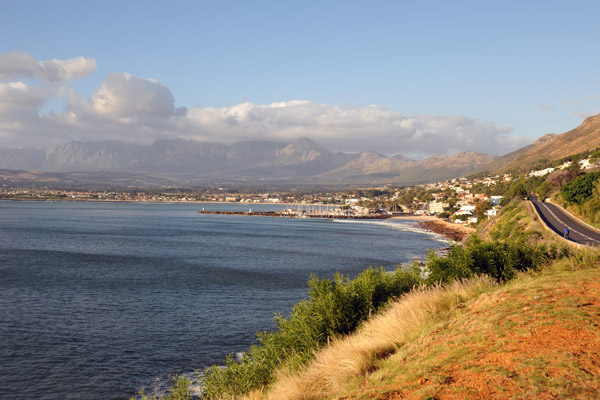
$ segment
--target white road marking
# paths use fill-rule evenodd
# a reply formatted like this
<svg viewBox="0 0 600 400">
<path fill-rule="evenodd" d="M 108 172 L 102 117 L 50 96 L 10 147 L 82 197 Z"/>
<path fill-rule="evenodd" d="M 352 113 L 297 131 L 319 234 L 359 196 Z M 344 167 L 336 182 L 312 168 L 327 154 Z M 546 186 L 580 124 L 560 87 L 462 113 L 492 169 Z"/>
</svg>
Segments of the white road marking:
<svg viewBox="0 0 600 400">
<path fill-rule="evenodd" d="M 568 226 L 568 224 L 563 222 L 546 204 L 540 202 L 541 205 L 558 221 L 562 224 L 566 226 Z M 593 242 L 597 242 L 598 241 L 576 230 L 571 228 L 570 230 L 573 232 L 577 233 L 583 237 Z"/>
</svg>

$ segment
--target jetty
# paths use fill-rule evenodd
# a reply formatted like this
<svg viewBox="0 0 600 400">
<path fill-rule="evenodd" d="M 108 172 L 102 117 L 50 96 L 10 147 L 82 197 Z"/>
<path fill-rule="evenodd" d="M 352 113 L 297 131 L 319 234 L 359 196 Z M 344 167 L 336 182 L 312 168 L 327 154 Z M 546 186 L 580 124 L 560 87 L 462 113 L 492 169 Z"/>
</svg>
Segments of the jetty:
<svg viewBox="0 0 600 400">
<path fill-rule="evenodd" d="M 228 215 L 257 216 L 270 217 L 295 218 L 313 218 L 336 219 L 384 219 L 391 218 L 393 215 L 386 213 L 376 213 L 360 214 L 354 213 L 349 210 L 334 209 L 328 210 L 310 210 L 290 209 L 279 211 L 252 211 L 251 209 L 248 211 L 232 211 L 204 210 L 199 210 L 199 214 Z"/>
</svg>

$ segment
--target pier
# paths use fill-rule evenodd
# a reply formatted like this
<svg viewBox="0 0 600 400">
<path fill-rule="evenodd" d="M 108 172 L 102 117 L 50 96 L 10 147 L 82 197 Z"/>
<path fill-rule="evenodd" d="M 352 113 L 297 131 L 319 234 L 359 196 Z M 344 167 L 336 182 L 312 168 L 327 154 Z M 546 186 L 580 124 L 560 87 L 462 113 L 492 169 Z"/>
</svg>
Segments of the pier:
<svg viewBox="0 0 600 400">
<path fill-rule="evenodd" d="M 259 216 L 268 217 L 297 218 L 313 218 L 336 219 L 384 219 L 391 218 L 392 214 L 382 213 L 356 214 L 351 212 L 345 212 L 345 210 L 336 209 L 330 210 L 321 210 L 317 211 L 313 210 L 294 210 L 292 209 L 280 211 L 252 211 L 251 209 L 248 211 L 217 211 L 213 210 L 209 211 L 203 210 L 198 211 L 200 214 L 227 215 Z"/>
</svg>

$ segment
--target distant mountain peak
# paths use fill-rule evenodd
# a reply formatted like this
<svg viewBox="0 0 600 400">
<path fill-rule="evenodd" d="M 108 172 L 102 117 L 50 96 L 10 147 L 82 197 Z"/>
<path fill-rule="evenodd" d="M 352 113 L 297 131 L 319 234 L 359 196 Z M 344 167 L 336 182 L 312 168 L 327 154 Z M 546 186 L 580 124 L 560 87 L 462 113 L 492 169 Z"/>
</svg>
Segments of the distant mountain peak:
<svg viewBox="0 0 600 400">
<path fill-rule="evenodd" d="M 290 163 L 302 163 L 314 160 L 323 155 L 328 155 L 333 154 L 329 150 L 316 144 L 315 142 L 307 138 L 303 137 L 294 141 L 285 147 L 276 152 L 276 157 L 287 160 Z"/>
<path fill-rule="evenodd" d="M 479 164 L 480 153 L 467 152 L 449 157 L 439 156 L 418 162 L 401 155 L 391 157 L 371 151 L 352 154 L 330 151 L 305 136 L 287 143 L 272 141 L 241 141 L 229 145 L 211 142 L 202 142 L 179 138 L 158 140 L 150 145 L 143 145 L 110 141 L 86 142 L 72 142 L 35 152 L 29 149 L 20 151 L 0 148 L 0 168 L 11 169 L 51 171 L 60 174 L 75 172 L 92 177 L 95 183 L 104 176 L 108 180 L 115 179 L 116 174 L 131 174 L 126 180 L 138 183 L 137 177 L 157 175 L 162 183 L 166 179 L 183 185 L 218 180 L 233 181 L 240 180 L 246 183 L 267 181 L 317 183 L 363 183 L 372 184 L 387 183 L 424 182 L 457 177 L 474 167 L 468 163 Z"/>
<path fill-rule="evenodd" d="M 399 160 L 408 161 L 413 161 L 413 160 L 401 154 L 396 154 L 398 155 L 394 155 L 392 158 Z"/>
</svg>

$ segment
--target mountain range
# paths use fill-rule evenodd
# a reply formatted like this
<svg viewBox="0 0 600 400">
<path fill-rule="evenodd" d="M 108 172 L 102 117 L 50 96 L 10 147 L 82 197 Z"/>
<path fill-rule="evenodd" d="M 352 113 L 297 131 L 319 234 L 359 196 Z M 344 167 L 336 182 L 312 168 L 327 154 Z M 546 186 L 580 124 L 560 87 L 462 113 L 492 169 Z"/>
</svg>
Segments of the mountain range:
<svg viewBox="0 0 600 400">
<path fill-rule="evenodd" d="M 0 179 L 14 183 L 33 182 L 50 184 L 122 186 L 134 187 L 191 186 L 223 182 L 249 186 L 258 184 L 373 185 L 389 184 L 406 185 L 450 179 L 476 172 L 500 173 L 510 171 L 527 172 L 544 163 L 587 151 L 592 151 L 600 146 L 600 114 L 588 118 L 578 127 L 566 133 L 544 135 L 531 144 L 501 157 L 467 151 L 449 156 L 434 156 L 418 161 L 400 155 L 390 156 L 368 151 L 352 154 L 331 151 L 304 137 L 288 143 L 269 141 L 241 141 L 230 145 L 177 139 L 157 141 L 150 145 L 131 144 L 114 141 L 72 142 L 44 149 L 24 148 L 20 149 L 0 148 Z"/>
<path fill-rule="evenodd" d="M 199 184 L 209 181 L 221 180 L 247 182 L 285 182 L 337 184 L 360 183 L 419 183 L 436 179 L 454 178 L 474 170 L 478 166 L 488 163 L 498 157 L 472 152 L 466 152 L 449 156 L 436 156 L 420 161 L 412 160 L 400 155 L 390 157 L 374 152 L 364 152 L 353 154 L 331 151 L 306 138 L 301 138 L 289 143 L 266 141 L 243 141 L 229 145 L 176 139 L 172 140 L 159 140 L 150 145 L 129 144 L 113 141 L 87 142 L 72 142 L 40 150 L 31 148 L 18 149 L 0 148 L 0 169 L 11 170 L 39 171 L 38 175 L 60 179 L 60 174 L 71 177 L 98 176 L 101 171 L 110 180 L 118 174 L 121 183 L 126 175 L 151 177 L 148 181 L 165 181 L 183 184 Z"/>
</svg>

